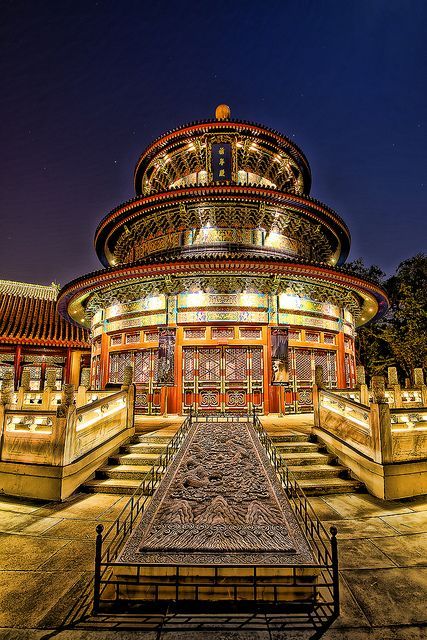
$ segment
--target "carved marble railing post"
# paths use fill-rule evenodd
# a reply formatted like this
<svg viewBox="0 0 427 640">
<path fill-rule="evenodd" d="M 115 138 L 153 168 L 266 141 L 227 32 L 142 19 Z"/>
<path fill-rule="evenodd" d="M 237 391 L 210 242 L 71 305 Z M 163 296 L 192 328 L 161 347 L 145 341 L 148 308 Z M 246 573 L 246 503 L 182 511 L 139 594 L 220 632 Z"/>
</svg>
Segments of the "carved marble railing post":
<svg viewBox="0 0 427 640">
<path fill-rule="evenodd" d="M 366 379 L 365 370 L 364 366 L 360 365 L 356 367 L 356 386 L 358 390 L 359 388 L 360 394 L 360 403 L 367 405 L 369 404 L 369 396 L 368 387 L 366 383 Z"/>
<path fill-rule="evenodd" d="M 414 368 L 414 389 L 421 389 L 422 402 L 422 406 L 427 406 L 427 387 L 425 384 L 423 370 L 422 368 Z"/>
<path fill-rule="evenodd" d="M 62 391 L 61 403 L 58 407 L 57 412 L 58 417 L 66 417 L 68 412 L 69 408 L 73 406 L 74 398 L 74 385 L 70 384 L 64 384 Z"/>
<path fill-rule="evenodd" d="M 387 371 L 388 377 L 388 384 L 389 388 L 393 390 L 394 400 L 394 404 L 393 402 L 395 408 L 402 408 L 402 397 L 401 388 L 398 380 L 397 369 L 396 367 L 388 367 Z"/>
<path fill-rule="evenodd" d="M 30 390 L 30 371 L 27 369 L 23 369 L 21 376 L 20 390 L 21 388 L 25 392 L 29 392 Z"/>
<path fill-rule="evenodd" d="M 392 461 L 392 442 L 391 423 L 390 408 L 385 395 L 385 380 L 383 376 L 373 376 L 371 383 L 373 395 L 373 402 L 370 406 L 371 409 L 370 416 L 372 436 L 374 448 L 374 461 L 384 464 Z"/>
<path fill-rule="evenodd" d="M 14 387 L 14 373 L 12 368 L 7 368 L 4 374 L 1 387 L 1 402 L 4 406 L 12 404 L 13 399 Z"/>
<path fill-rule="evenodd" d="M 81 376 L 81 381 L 77 391 L 76 398 L 76 407 L 84 406 L 87 402 L 87 391 L 90 386 L 90 369 L 87 367 L 82 369 Z"/>
<path fill-rule="evenodd" d="M 133 382 L 133 377 L 134 373 L 133 366 L 131 365 L 126 365 L 124 369 L 123 383 L 121 388 L 126 391 Z"/>
<path fill-rule="evenodd" d="M 46 380 L 45 387 L 43 391 L 42 404 L 42 408 L 46 410 L 50 409 L 51 395 L 55 389 L 56 383 L 56 371 L 52 369 L 47 369 L 46 374 Z"/>
</svg>

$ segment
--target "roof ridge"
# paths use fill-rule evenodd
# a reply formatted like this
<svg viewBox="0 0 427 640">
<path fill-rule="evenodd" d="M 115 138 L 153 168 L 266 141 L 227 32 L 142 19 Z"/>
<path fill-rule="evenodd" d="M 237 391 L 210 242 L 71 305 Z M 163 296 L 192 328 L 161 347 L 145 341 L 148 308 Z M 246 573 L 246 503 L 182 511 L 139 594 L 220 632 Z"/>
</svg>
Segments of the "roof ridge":
<svg viewBox="0 0 427 640">
<path fill-rule="evenodd" d="M 58 295 L 59 287 L 55 282 L 50 285 L 37 284 L 8 280 L 0 280 L 0 294 L 23 297 L 34 298 L 55 301 Z"/>
</svg>

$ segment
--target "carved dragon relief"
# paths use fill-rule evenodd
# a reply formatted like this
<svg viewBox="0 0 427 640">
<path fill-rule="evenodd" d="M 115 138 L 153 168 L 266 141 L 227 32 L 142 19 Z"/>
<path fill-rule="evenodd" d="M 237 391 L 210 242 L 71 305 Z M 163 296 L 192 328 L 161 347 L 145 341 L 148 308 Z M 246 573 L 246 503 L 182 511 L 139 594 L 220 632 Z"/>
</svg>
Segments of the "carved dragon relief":
<svg viewBox="0 0 427 640">
<path fill-rule="evenodd" d="M 290 561 L 300 563 L 310 559 L 310 552 L 306 542 L 299 533 L 298 525 L 282 488 L 251 426 L 247 423 L 200 423 L 184 445 L 180 455 L 172 464 L 142 519 L 141 523 L 125 548 L 120 560 L 153 563 L 184 562 L 223 564 L 229 562 L 237 564 L 253 563 L 270 564 Z"/>
</svg>

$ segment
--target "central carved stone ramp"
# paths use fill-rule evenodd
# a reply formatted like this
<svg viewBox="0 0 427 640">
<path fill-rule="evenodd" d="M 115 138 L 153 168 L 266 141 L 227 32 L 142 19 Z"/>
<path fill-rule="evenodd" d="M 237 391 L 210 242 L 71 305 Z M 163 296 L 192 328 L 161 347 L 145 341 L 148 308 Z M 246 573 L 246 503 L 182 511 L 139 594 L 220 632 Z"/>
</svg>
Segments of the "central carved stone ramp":
<svg viewBox="0 0 427 640">
<path fill-rule="evenodd" d="M 317 585 L 319 570 L 312 551 L 303 534 L 281 483 L 272 467 L 251 423 L 238 421 L 195 423 L 144 512 L 141 520 L 126 543 L 113 568 L 113 576 L 102 595 L 116 604 L 121 601 L 125 609 L 138 603 L 169 601 L 175 603 L 250 603 L 290 603 L 294 606 L 312 607 L 318 598 Z"/>
<path fill-rule="evenodd" d="M 350 493 L 364 490 L 364 485 L 360 481 L 351 478 L 349 470 L 345 467 L 339 464 L 335 456 L 327 452 L 326 448 L 315 442 L 309 434 L 299 433 L 291 429 L 285 429 L 269 434 L 281 458 L 297 480 L 299 485 L 308 496 L 342 493 Z"/>
<path fill-rule="evenodd" d="M 108 463 L 96 471 L 95 478 L 86 481 L 81 488 L 84 492 L 93 493 L 102 493 L 131 495 L 140 484 L 143 479 L 150 470 L 157 459 L 164 451 L 174 432 L 163 430 L 135 436 L 131 442 L 121 447 L 120 451 L 109 458 Z"/>
</svg>

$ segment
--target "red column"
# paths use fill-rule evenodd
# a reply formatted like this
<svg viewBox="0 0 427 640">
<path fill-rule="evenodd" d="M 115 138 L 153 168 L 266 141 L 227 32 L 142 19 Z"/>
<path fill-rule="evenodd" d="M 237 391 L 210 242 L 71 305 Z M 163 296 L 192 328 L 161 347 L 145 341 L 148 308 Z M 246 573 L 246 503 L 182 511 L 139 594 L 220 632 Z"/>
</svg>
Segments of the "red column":
<svg viewBox="0 0 427 640">
<path fill-rule="evenodd" d="M 15 349 L 14 362 L 14 388 L 17 389 L 19 384 L 21 373 L 22 348 L 22 346 L 21 345 L 17 345 Z"/>
<path fill-rule="evenodd" d="M 64 371 L 64 381 L 65 385 L 70 383 L 71 363 L 71 357 L 72 351 L 71 353 L 71 348 L 67 348 L 66 355 L 66 359 Z"/>
<path fill-rule="evenodd" d="M 100 373 L 101 383 L 100 388 L 104 390 L 108 380 L 109 375 L 108 366 L 109 354 L 108 349 L 108 345 L 109 339 L 107 334 L 103 333 L 101 336 L 101 342 L 100 365 Z"/>
<path fill-rule="evenodd" d="M 343 332 L 339 332 L 337 339 L 338 350 L 337 355 L 337 380 L 338 388 L 346 388 L 345 367 L 345 355 L 344 334 Z"/>
</svg>

